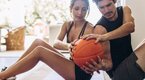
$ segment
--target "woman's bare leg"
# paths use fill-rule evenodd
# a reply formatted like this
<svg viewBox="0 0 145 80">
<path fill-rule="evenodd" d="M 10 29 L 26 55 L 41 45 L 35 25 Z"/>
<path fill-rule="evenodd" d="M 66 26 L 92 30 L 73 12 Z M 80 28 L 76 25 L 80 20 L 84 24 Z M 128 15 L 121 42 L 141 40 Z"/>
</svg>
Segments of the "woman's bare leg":
<svg viewBox="0 0 145 80">
<path fill-rule="evenodd" d="M 139 44 L 138 48 L 134 51 L 136 55 L 138 58 L 137 63 L 145 73 L 145 40 L 140 43 L 142 44 Z"/>
<path fill-rule="evenodd" d="M 54 51 L 53 51 L 42 46 L 40 46 L 36 47 L 33 51 L 32 49 L 31 53 L 26 56 L 13 65 L 8 68 L 7 70 L 0 73 L 0 79 L 4 79 L 10 77 L 24 72 L 29 70 L 35 66 L 38 62 L 39 61 L 41 61 L 45 63 L 53 69 L 64 78 L 67 80 L 75 80 L 75 75 L 74 64 L 73 62 L 66 59 L 59 54 Z"/>
<path fill-rule="evenodd" d="M 53 48 L 47 43 L 44 41 L 40 39 L 36 39 L 32 44 L 27 50 L 18 60 L 19 61 L 20 60 L 27 55 L 35 48 L 38 46 L 42 46 L 49 49 L 54 51 L 57 52 L 59 52 Z"/>
</svg>

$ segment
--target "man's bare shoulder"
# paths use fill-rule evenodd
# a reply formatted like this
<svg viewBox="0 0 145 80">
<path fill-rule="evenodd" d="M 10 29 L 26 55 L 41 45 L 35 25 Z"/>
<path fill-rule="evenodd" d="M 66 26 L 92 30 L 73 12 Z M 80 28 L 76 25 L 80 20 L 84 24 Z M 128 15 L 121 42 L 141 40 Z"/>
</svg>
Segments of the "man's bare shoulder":
<svg viewBox="0 0 145 80">
<path fill-rule="evenodd" d="M 123 6 L 123 11 L 126 12 L 131 13 L 131 9 L 128 5 L 124 5 L 126 6 Z"/>
</svg>

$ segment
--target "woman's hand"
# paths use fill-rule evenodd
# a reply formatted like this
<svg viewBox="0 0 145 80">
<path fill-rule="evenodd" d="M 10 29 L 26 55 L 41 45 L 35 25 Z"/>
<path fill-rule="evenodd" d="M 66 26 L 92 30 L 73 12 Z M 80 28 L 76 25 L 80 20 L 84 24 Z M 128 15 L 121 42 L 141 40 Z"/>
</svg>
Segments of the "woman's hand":
<svg viewBox="0 0 145 80">
<path fill-rule="evenodd" d="M 74 41 L 70 43 L 69 49 L 71 57 L 72 57 L 72 52 L 74 48 L 74 46 L 77 46 L 75 44 L 78 39 L 75 39 Z"/>
</svg>

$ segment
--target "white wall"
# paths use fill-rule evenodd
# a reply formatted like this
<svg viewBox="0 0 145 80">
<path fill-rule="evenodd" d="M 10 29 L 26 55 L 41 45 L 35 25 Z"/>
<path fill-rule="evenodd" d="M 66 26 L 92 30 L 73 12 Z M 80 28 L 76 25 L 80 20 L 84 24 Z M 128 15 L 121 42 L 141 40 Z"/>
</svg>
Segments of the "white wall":
<svg viewBox="0 0 145 80">
<path fill-rule="evenodd" d="M 24 18 L 25 11 L 24 8 L 24 2 L 23 4 L 21 0 L 13 0 L 9 1 L 9 4 L 7 5 L 8 7 L 7 17 L 9 25 L 11 26 L 9 27 L 17 27 L 25 25 Z"/>
<path fill-rule="evenodd" d="M 49 28 L 50 29 L 49 36 L 49 44 L 52 45 L 54 44 L 54 42 L 58 35 L 62 26 L 62 24 L 58 24 L 54 25 L 50 25 Z"/>
<path fill-rule="evenodd" d="M 145 37 L 145 8 L 144 10 L 145 7 L 144 0 L 126 0 L 126 4 L 129 5 L 130 9 L 131 8 L 133 16 L 134 16 L 135 20 L 135 31 L 132 35 L 132 40 L 133 48 L 135 48 Z"/>
</svg>

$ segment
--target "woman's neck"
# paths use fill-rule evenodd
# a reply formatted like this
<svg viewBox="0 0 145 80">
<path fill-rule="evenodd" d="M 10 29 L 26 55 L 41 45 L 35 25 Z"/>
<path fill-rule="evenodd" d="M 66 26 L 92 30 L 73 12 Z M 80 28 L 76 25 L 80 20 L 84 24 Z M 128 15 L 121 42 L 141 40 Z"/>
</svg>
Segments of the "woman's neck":
<svg viewBox="0 0 145 80">
<path fill-rule="evenodd" d="M 77 27 L 81 27 L 83 25 L 85 25 L 83 24 L 87 21 L 85 20 L 81 20 L 83 21 L 74 21 L 74 25 Z"/>
</svg>

